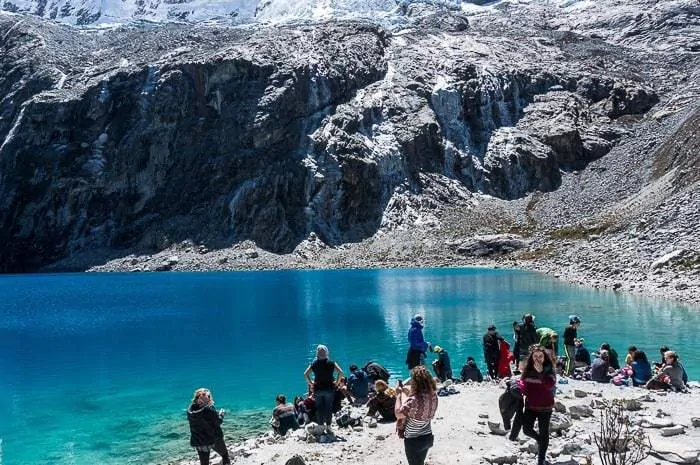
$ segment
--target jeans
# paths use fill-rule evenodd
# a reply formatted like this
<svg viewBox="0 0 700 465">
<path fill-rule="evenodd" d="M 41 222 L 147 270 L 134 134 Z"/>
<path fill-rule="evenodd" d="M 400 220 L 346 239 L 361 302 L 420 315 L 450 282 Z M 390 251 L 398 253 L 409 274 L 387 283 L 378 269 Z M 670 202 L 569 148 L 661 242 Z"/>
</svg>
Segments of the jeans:
<svg viewBox="0 0 700 465">
<path fill-rule="evenodd" d="M 524 434 L 536 440 L 538 445 L 538 465 L 544 465 L 546 453 L 549 442 L 549 429 L 552 412 L 550 411 L 536 411 L 525 408 L 523 415 L 523 430 Z M 535 418 L 537 420 L 539 433 L 535 432 L 534 427 Z"/>
<path fill-rule="evenodd" d="M 426 435 L 413 438 L 408 438 L 404 439 L 405 452 L 407 457 L 408 465 L 423 465 L 424 463 L 429 449 L 433 446 L 434 438 L 433 434 Z"/>
<path fill-rule="evenodd" d="M 222 458 L 222 465 L 229 465 L 231 462 L 228 453 L 228 451 L 223 438 L 220 438 L 211 448 L 218 453 Z M 200 465 L 209 465 L 210 455 L 210 451 L 197 450 L 198 456 L 200 461 Z"/>
<path fill-rule="evenodd" d="M 321 390 L 313 391 L 313 398 L 315 402 L 316 410 L 316 422 L 320 425 L 331 425 L 332 421 L 332 415 L 333 403 L 335 395 L 334 390 L 330 389 L 325 389 Z"/>
</svg>

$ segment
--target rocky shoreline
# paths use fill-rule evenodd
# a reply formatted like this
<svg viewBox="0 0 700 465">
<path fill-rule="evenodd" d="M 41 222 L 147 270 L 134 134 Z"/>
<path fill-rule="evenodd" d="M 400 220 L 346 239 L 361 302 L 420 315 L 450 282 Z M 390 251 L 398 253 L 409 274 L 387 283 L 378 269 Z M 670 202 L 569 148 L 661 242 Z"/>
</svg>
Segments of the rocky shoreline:
<svg viewBox="0 0 700 465">
<path fill-rule="evenodd" d="M 593 436 L 597 433 L 601 411 L 611 401 L 621 398 L 634 427 L 642 428 L 649 437 L 652 453 L 640 463 L 644 465 L 700 464 L 700 385 L 693 382 L 689 393 L 670 393 L 571 380 L 566 384 L 558 384 L 557 401 L 551 427 L 552 435 L 548 452 L 550 464 L 556 465 L 601 464 Z M 530 464 L 535 459 L 536 443 L 521 433 L 517 443 L 510 442 L 502 435 L 497 398 L 504 391 L 493 382 L 479 384 L 467 383 L 456 385 L 457 394 L 441 398 L 433 426 L 435 445 L 429 452 L 427 462 L 431 465 L 452 465 L 460 463 L 501 465 L 510 464 Z M 394 464 L 405 463 L 403 443 L 394 432 L 395 425 L 364 421 L 362 425 L 351 428 L 333 427 L 338 440 L 330 443 L 320 443 L 312 428 L 303 428 L 280 438 L 269 432 L 228 447 L 235 463 L 240 465 L 327 464 L 345 463 L 360 464 Z M 361 416 L 365 410 L 346 407 L 351 415 Z M 177 462 L 182 465 L 196 465 L 195 460 Z M 304 462 L 287 462 L 298 455 Z"/>
</svg>

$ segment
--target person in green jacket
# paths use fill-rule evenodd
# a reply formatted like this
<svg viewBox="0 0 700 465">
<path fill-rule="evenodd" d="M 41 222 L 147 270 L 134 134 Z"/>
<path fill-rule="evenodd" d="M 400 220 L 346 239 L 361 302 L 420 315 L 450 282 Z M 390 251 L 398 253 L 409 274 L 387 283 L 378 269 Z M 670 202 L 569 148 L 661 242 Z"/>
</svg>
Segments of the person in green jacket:
<svg viewBox="0 0 700 465">
<path fill-rule="evenodd" d="M 556 367 L 556 363 L 558 352 L 558 333 L 552 329 L 545 327 L 541 327 L 536 330 L 539 337 L 539 345 L 545 348 L 545 350 L 551 358 Z"/>
</svg>

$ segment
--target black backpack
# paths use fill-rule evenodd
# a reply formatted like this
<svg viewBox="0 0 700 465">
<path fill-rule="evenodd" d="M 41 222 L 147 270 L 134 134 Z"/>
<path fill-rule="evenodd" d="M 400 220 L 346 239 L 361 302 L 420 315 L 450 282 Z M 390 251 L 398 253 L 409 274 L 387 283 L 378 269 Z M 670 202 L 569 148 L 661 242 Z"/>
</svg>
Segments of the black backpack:
<svg viewBox="0 0 700 465">
<path fill-rule="evenodd" d="M 380 379 L 386 382 L 388 382 L 390 375 L 386 369 L 382 366 L 375 362 L 369 361 L 363 369 L 369 376 L 376 380 Z"/>
</svg>

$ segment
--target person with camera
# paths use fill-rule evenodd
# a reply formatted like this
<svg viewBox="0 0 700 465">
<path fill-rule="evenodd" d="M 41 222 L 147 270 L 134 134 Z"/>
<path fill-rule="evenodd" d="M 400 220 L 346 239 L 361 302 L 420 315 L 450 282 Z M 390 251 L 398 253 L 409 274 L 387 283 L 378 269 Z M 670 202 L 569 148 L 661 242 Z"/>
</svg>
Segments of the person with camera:
<svg viewBox="0 0 700 465">
<path fill-rule="evenodd" d="M 222 465 L 229 465 L 231 463 L 221 427 L 225 411 L 222 409 L 217 412 L 214 406 L 214 402 L 210 391 L 204 388 L 200 388 L 195 391 L 191 404 L 188 409 L 187 414 L 191 434 L 190 443 L 196 450 L 200 461 L 200 465 L 209 465 L 210 455 L 212 449 L 222 457 Z"/>
</svg>

